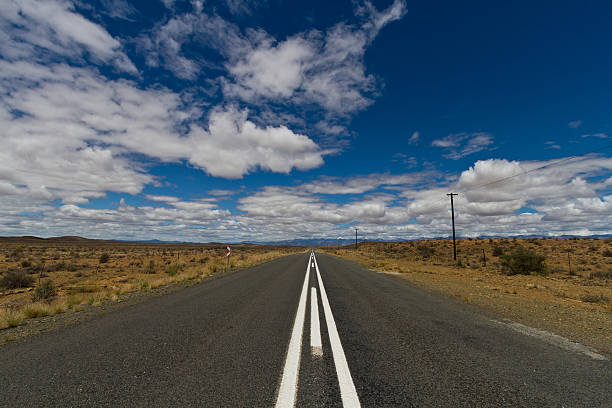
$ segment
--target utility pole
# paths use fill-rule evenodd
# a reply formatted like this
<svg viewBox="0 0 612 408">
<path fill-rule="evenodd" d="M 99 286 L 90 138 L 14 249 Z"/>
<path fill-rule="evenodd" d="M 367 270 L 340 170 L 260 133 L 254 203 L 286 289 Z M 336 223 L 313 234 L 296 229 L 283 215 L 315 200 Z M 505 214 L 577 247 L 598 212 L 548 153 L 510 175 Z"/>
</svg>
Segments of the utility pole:
<svg viewBox="0 0 612 408">
<path fill-rule="evenodd" d="M 358 245 L 357 242 L 358 244 L 357 235 L 357 228 L 355 228 L 355 249 L 357 250 Z"/>
<path fill-rule="evenodd" d="M 452 220 L 453 244 L 453 249 L 454 261 L 458 260 L 457 259 L 456 245 L 455 230 L 454 208 L 453 197 L 454 196 L 459 195 L 455 193 L 449 193 L 446 195 L 450 197 L 451 204 Z"/>
</svg>

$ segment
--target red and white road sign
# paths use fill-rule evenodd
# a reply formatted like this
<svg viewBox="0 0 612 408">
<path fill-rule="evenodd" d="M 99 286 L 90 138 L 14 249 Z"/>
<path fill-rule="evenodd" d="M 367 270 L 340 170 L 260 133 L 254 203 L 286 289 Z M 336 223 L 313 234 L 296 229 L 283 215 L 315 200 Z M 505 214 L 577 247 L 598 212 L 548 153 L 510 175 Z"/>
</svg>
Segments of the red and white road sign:
<svg viewBox="0 0 612 408">
<path fill-rule="evenodd" d="M 226 256 L 229 257 L 230 257 L 231 253 L 231 250 L 229 245 L 228 244 L 226 251 Z"/>
</svg>

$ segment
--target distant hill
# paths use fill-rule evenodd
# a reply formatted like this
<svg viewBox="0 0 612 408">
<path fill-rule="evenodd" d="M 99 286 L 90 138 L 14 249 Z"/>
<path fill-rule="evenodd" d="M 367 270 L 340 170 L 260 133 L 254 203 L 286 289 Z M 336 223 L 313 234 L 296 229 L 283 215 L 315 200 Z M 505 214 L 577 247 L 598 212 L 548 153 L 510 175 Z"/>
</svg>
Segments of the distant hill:
<svg viewBox="0 0 612 408">
<path fill-rule="evenodd" d="M 0 243 L 45 243 L 68 244 L 72 243 L 77 244 L 103 244 L 122 243 L 145 244 L 175 244 L 217 246 L 233 245 L 231 246 L 252 245 L 295 246 L 309 247 L 330 246 L 341 246 L 354 245 L 354 239 L 337 239 L 315 238 L 311 239 L 305 238 L 289 240 L 269 241 L 248 241 L 228 243 L 212 242 L 165 241 L 155 239 L 151 240 L 110 240 L 92 239 L 75 236 L 67 236 L 43 238 L 32 236 L 20 236 L 18 237 L 0 237 Z M 599 234 L 601 235 L 583 236 L 564 235 L 555 237 L 545 237 L 534 235 L 525 235 L 509 237 L 508 238 L 528 239 L 539 238 L 556 238 L 560 239 L 583 238 L 612 238 L 612 234 Z M 375 240 L 367 239 L 367 242 L 389 242 L 406 241 L 404 240 Z M 426 238 L 407 240 L 412 241 L 438 239 L 451 239 L 448 237 L 438 237 L 434 238 Z M 480 239 L 495 238 L 505 238 L 497 236 L 481 236 Z M 459 239 L 467 239 L 464 237 L 459 237 Z M 359 243 L 364 242 L 359 239 Z"/>
</svg>

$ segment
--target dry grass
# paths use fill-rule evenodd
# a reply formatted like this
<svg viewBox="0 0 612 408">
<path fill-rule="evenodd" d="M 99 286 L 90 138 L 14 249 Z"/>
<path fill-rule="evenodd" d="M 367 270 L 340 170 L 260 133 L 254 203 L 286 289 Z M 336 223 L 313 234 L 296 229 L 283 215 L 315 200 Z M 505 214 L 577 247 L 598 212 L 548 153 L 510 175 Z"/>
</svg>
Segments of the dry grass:
<svg viewBox="0 0 612 408">
<path fill-rule="evenodd" d="M 451 281 L 468 283 L 470 287 L 480 286 L 495 287 L 500 291 L 530 297 L 545 297 L 549 295 L 557 298 L 580 303 L 586 308 L 595 307 L 605 311 L 607 301 L 612 295 L 612 257 L 607 256 L 612 247 L 612 239 L 460 239 L 458 243 L 458 262 L 453 261 L 452 241 L 442 240 L 384 243 L 361 243 L 357 251 L 352 247 L 326 247 L 325 252 L 356 261 L 367 267 L 386 272 L 394 272 L 413 276 L 420 275 L 432 281 Z M 506 276 L 502 268 L 502 255 L 511 253 L 516 248 L 526 248 L 545 258 L 545 274 Z M 588 301 L 596 297 L 598 301 Z M 376 263 L 373 259 L 376 251 Z"/>
<path fill-rule="evenodd" d="M 0 288 L 0 329 L 19 325 L 25 319 L 54 315 L 68 311 L 79 311 L 84 304 L 97 306 L 107 301 L 118 301 L 125 293 L 146 291 L 179 282 L 195 283 L 211 275 L 224 272 L 226 266 L 225 245 L 183 245 L 116 243 L 97 241 L 65 242 L 38 242 L 9 240 L 0 249 L 0 278 L 10 273 L 26 273 L 33 282 L 30 287 L 10 289 Z M 233 245 L 230 266 L 232 270 L 251 266 L 292 253 L 304 251 L 300 248 L 247 245 Z M 49 281 L 53 283 L 57 295 L 45 302 L 32 302 L 36 286 Z"/>
<path fill-rule="evenodd" d="M 394 273 L 420 287 L 446 294 L 493 311 L 515 321 L 553 331 L 577 340 L 582 340 L 601 350 L 612 353 L 612 258 L 608 255 L 612 249 L 612 239 L 460 239 L 458 243 L 458 263 L 453 262 L 452 241 L 447 240 L 383 243 L 360 243 L 358 250 L 353 247 L 324 247 L 322 251 L 355 261 L 369 268 L 383 272 Z M 517 247 L 526 248 L 545 258 L 545 273 L 507 276 L 502 269 L 502 255 L 511 253 Z"/>
</svg>

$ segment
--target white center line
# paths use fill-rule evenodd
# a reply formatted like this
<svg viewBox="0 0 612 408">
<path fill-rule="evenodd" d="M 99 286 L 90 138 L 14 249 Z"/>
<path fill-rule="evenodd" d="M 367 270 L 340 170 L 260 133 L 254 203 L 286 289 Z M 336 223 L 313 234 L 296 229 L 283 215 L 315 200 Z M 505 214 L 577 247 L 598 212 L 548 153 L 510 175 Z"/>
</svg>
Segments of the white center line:
<svg viewBox="0 0 612 408">
<path fill-rule="evenodd" d="M 321 337 L 319 315 L 317 297 L 317 292 L 315 287 L 311 287 L 311 312 L 310 316 L 311 320 L 311 329 L 310 333 L 311 343 L 311 351 L 314 356 L 322 356 L 323 354 Z"/>
<path fill-rule="evenodd" d="M 360 403 L 350 372 L 348 365 L 342 346 L 331 309 L 321 277 L 316 259 L 313 253 L 313 258 L 315 265 L 317 276 L 324 312 L 325 319 L 327 324 L 332 352 L 337 374 L 343 406 L 345 408 L 356 408 L 360 407 Z"/>
<path fill-rule="evenodd" d="M 301 352 L 303 328 L 305 319 L 306 302 L 310 268 L 310 258 L 307 267 L 305 277 L 294 324 L 285 363 L 277 400 L 275 407 L 280 408 L 290 408 L 294 407 L 297 393 L 298 379 Z M 313 256 L 311 253 L 311 260 Z"/>
</svg>

